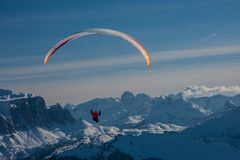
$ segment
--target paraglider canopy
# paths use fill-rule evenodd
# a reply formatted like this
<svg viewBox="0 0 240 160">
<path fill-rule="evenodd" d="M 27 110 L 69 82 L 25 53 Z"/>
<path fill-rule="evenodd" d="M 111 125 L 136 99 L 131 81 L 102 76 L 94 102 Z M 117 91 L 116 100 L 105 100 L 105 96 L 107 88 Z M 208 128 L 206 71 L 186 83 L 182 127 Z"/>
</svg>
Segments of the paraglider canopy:
<svg viewBox="0 0 240 160">
<path fill-rule="evenodd" d="M 67 43 L 77 38 L 89 35 L 96 34 L 110 35 L 119 37 L 127 41 L 140 51 L 140 52 L 144 57 L 146 61 L 147 65 L 147 67 L 151 67 L 151 60 L 148 52 L 144 46 L 135 39 L 129 35 L 115 30 L 109 29 L 96 28 L 94 29 L 89 29 L 75 33 L 63 39 L 54 45 L 49 51 L 46 56 L 44 60 L 44 64 L 47 64 L 52 55 L 60 48 L 66 44 Z"/>
</svg>

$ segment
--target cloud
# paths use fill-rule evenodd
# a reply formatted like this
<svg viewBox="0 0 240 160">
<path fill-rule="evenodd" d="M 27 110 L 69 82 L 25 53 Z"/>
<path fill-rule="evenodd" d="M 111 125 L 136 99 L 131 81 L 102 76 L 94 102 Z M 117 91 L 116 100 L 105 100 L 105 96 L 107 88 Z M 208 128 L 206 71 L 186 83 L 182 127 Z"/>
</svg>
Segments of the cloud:
<svg viewBox="0 0 240 160">
<path fill-rule="evenodd" d="M 192 85 L 188 87 L 182 92 L 183 96 L 188 97 L 198 97 L 211 96 L 219 94 L 230 96 L 233 96 L 237 94 L 240 94 L 240 86 L 228 86 L 230 87 L 223 86 L 213 87 L 209 87 L 202 85 Z"/>
<path fill-rule="evenodd" d="M 17 74 L 17 75 L 37 73 L 45 73 L 62 71 L 78 69 L 86 69 L 96 67 L 96 68 L 110 66 L 119 65 L 123 65 L 131 63 L 136 63 L 141 62 L 145 63 L 143 58 L 140 56 L 123 56 L 121 57 L 111 57 L 99 59 L 85 60 L 73 61 L 61 63 L 50 63 L 46 65 L 43 64 L 43 57 L 41 61 L 42 65 L 25 66 L 9 67 L 0 70 L 1 75 L 12 75 Z M 20 56 L 19 59 L 21 59 Z M 7 59 L 4 60 L 7 61 Z"/>
<path fill-rule="evenodd" d="M 221 66 L 194 68 L 186 70 L 172 70 L 168 72 L 155 71 L 149 70 L 145 70 L 141 72 L 131 72 L 123 74 L 107 75 L 98 76 L 93 78 L 89 77 L 86 79 L 80 78 L 58 79 L 49 79 L 46 81 L 41 79 L 37 79 L 28 81 L 25 80 L 12 83 L 1 83 L 1 87 L 24 93 L 32 93 L 36 95 L 44 96 L 48 104 L 53 104 L 57 102 L 64 103 L 70 102 L 76 104 L 86 101 L 93 98 L 100 97 L 119 97 L 125 90 L 129 90 L 138 93 L 146 93 L 154 96 L 167 95 L 171 93 L 176 93 L 186 88 L 189 84 L 200 85 L 202 84 L 213 87 L 216 86 L 228 86 L 239 85 L 240 74 L 236 74 L 240 71 L 236 66 L 222 65 Z"/>
<path fill-rule="evenodd" d="M 220 55 L 230 54 L 235 53 L 240 53 L 240 45 L 233 45 L 229 46 L 216 46 L 212 47 L 198 48 L 182 50 L 174 50 L 157 52 L 152 54 L 154 56 L 153 59 L 156 60 L 169 60 L 185 58 L 189 58 L 205 56 Z"/>
<path fill-rule="evenodd" d="M 26 64 L 26 63 L 33 62 L 40 61 L 42 60 L 42 56 L 38 55 L 34 55 L 36 56 L 19 56 L 21 57 L 15 56 L 8 56 L 6 57 L 0 56 L 0 63 L 1 65 L 8 64 L 18 64 L 19 62 L 22 63 L 22 62 Z"/>
<path fill-rule="evenodd" d="M 15 80 L 32 78 L 37 77 L 35 78 L 45 77 L 45 78 L 58 75 L 64 75 L 71 72 L 76 71 L 79 75 L 86 72 L 86 70 L 95 69 L 98 71 L 103 71 L 107 69 L 111 68 L 111 66 L 121 67 L 132 64 L 141 63 L 144 67 L 145 63 L 144 58 L 140 55 L 137 54 L 133 56 L 128 56 L 108 57 L 100 59 L 82 60 L 55 63 L 54 62 L 47 65 L 44 65 L 42 61 L 44 57 L 40 58 L 41 57 L 16 57 L 12 58 L 12 57 L 1 59 L 0 58 L 0 62 L 4 62 L 9 65 L 6 67 L 0 67 L 0 82 L 11 80 Z M 161 64 L 161 62 L 187 58 L 196 58 L 205 56 L 220 55 L 225 55 L 235 53 L 240 53 L 240 45 L 233 45 L 231 46 L 221 46 L 201 48 L 181 50 L 175 50 L 165 51 L 150 53 L 153 63 L 153 69 L 159 70 L 154 64 Z M 32 61 L 36 62 L 36 60 L 39 60 L 39 63 L 32 63 L 28 66 L 24 65 L 18 66 L 17 63 L 18 62 L 26 61 Z M 10 65 L 14 62 L 14 66 Z M 222 63 L 221 61 L 217 63 Z M 239 65 L 238 63 L 234 65 Z"/>
<path fill-rule="evenodd" d="M 217 36 L 217 33 L 212 33 L 200 39 L 200 42 L 203 42 L 208 40 L 212 38 Z"/>
</svg>

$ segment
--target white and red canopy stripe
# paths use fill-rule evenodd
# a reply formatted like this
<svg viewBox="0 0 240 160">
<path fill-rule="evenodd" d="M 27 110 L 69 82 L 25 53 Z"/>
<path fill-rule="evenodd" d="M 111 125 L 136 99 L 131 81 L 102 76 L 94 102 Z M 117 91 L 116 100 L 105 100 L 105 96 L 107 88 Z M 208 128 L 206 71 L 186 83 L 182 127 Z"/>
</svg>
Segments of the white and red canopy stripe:
<svg viewBox="0 0 240 160">
<path fill-rule="evenodd" d="M 53 48 L 50 49 L 45 58 L 44 63 L 47 64 L 52 55 L 60 48 L 66 44 L 67 43 L 77 38 L 93 34 L 99 34 L 110 35 L 120 37 L 125 40 L 127 41 L 140 51 L 140 52 L 144 57 L 146 60 L 148 68 L 149 67 L 151 67 L 151 60 L 148 52 L 144 46 L 135 39 L 129 35 L 125 34 L 125 33 L 110 29 L 94 28 L 96 29 L 89 29 L 75 33 L 67 37 L 55 44 Z"/>
</svg>

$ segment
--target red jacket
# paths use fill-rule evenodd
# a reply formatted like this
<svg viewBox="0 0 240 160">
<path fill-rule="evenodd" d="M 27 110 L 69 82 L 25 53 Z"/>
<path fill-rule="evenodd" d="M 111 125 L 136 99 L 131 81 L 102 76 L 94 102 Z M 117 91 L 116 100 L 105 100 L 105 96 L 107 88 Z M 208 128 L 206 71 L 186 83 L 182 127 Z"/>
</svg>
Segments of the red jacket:
<svg viewBox="0 0 240 160">
<path fill-rule="evenodd" d="M 92 117 L 94 118 L 98 118 L 99 117 L 99 113 L 96 111 L 92 113 Z"/>
</svg>

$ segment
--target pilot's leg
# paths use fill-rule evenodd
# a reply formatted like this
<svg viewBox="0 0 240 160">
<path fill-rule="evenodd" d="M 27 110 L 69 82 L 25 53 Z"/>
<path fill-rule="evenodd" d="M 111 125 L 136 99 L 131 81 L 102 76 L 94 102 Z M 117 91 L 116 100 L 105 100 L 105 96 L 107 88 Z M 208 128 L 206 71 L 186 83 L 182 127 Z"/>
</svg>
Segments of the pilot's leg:
<svg viewBox="0 0 240 160">
<path fill-rule="evenodd" d="M 94 118 L 92 119 L 96 122 L 98 122 L 98 118 Z"/>
</svg>

